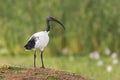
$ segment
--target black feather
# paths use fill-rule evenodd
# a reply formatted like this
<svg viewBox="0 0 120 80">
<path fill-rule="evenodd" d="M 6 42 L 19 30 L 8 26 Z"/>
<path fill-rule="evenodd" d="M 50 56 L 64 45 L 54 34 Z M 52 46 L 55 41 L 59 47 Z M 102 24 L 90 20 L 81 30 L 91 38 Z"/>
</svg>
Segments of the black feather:
<svg viewBox="0 0 120 80">
<path fill-rule="evenodd" d="M 24 49 L 30 50 L 34 48 L 35 46 L 35 38 L 33 36 L 24 47 L 26 48 Z"/>
</svg>

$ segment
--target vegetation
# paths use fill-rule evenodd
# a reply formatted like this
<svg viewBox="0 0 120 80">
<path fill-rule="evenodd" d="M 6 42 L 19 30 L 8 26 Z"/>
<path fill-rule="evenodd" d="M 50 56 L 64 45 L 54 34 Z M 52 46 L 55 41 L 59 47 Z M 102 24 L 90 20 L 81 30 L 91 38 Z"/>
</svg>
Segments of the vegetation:
<svg viewBox="0 0 120 80">
<path fill-rule="evenodd" d="M 50 35 L 51 39 L 48 50 L 46 51 L 52 51 L 50 52 L 57 51 L 54 53 L 60 53 L 62 48 L 67 47 L 69 51 L 69 53 L 81 53 L 85 52 L 86 54 L 92 51 L 96 50 L 101 51 L 107 48 L 109 48 L 113 51 L 115 51 L 119 52 L 119 46 L 120 46 L 119 42 L 120 38 L 119 39 L 120 33 L 120 23 L 119 25 L 120 20 L 119 1 L 120 0 L 115 0 L 114 2 L 111 0 L 102 0 L 98 1 L 94 0 L 86 0 L 82 1 L 78 0 L 74 1 L 65 0 L 54 1 L 56 0 L 47 1 L 41 0 L 37 0 L 31 1 L 25 0 L 16 1 L 18 0 L 1 0 L 0 3 L 0 26 L 2 29 L 0 32 L 1 42 L 0 40 L 1 49 L 5 49 L 6 50 L 10 53 L 17 53 L 19 52 L 24 53 L 23 46 L 31 35 L 35 32 L 39 31 L 44 30 L 46 29 L 46 25 L 45 20 L 48 15 L 55 17 L 61 21 L 62 21 L 66 28 L 66 29 L 65 33 L 57 24 L 52 24 L 52 27 Z M 62 35 L 61 37 L 61 33 L 63 33 Z M 53 27 L 55 26 L 57 26 L 58 27 Z"/>
<path fill-rule="evenodd" d="M 120 4 L 119 6 L 120 0 L 77 0 L 73 1 L 67 0 L 49 0 L 51 1 L 45 0 L 0 0 L 0 29 L 1 27 L 0 36 L 0 64 L 6 64 L 24 66 L 28 68 L 28 67 L 32 67 L 32 62 L 29 62 L 30 60 L 32 61 L 32 51 L 27 52 L 24 50 L 24 46 L 31 35 L 36 32 L 41 31 L 46 29 L 46 21 L 45 23 L 46 16 L 52 16 L 56 18 L 62 22 L 65 26 L 66 28 L 65 32 L 59 25 L 55 23 L 51 23 L 52 28 L 50 34 L 49 34 L 51 39 L 50 40 L 49 45 L 46 47 L 45 52 L 45 62 L 47 67 L 63 70 L 80 74 L 84 76 L 92 78 L 96 80 L 98 79 L 101 80 L 108 80 L 112 79 L 116 80 L 120 79 L 119 75 L 119 68 L 120 64 L 114 65 L 115 71 L 114 69 L 111 73 L 107 73 L 105 69 L 108 64 L 111 63 L 111 58 L 108 59 L 104 54 L 105 54 L 106 49 L 110 49 L 111 53 L 116 52 L 119 58 L 120 49 L 119 51 L 120 43 L 120 10 Z M 97 68 L 99 67 L 95 65 L 96 61 L 92 60 L 88 57 L 90 53 L 94 51 L 98 51 L 100 55 L 100 60 L 101 58 L 106 62 L 108 62 L 102 67 L 106 67 L 104 68 Z M 69 57 L 71 61 L 72 60 L 74 59 L 73 63 L 68 61 Z M 57 63 L 60 62 L 59 64 Z"/>
<path fill-rule="evenodd" d="M 74 75 L 79 75 L 86 78 L 93 80 L 119 80 L 120 78 L 119 73 L 120 75 L 120 68 L 119 70 L 120 64 L 115 64 L 117 65 L 112 64 L 111 59 L 112 58 L 106 57 L 100 57 L 103 59 L 104 63 L 104 65 L 102 66 L 98 66 L 98 60 L 94 60 L 90 59 L 87 55 L 87 57 L 73 56 L 73 58 L 70 57 L 72 56 L 63 56 L 59 57 L 46 55 L 44 54 L 45 55 L 44 58 L 45 67 L 48 68 L 55 70 L 67 71 L 68 72 L 76 74 Z M 8 67 L 11 66 L 15 66 L 12 69 L 16 71 L 17 69 L 15 67 L 28 69 L 32 68 L 33 70 L 33 54 L 29 54 L 31 55 L 21 56 L 19 55 L 14 57 L 14 60 L 12 56 L 4 56 L 0 57 L 0 63 L 4 63 L 6 65 L 1 65 L 4 66 Z M 37 56 L 37 68 L 40 68 L 41 66 L 41 64 L 39 56 Z M 107 68 L 108 65 L 111 65 L 112 67 L 112 71 L 110 72 L 108 72 L 106 68 Z M 20 69 L 23 70 L 25 69 Z M 17 72 L 19 72 L 18 70 Z"/>
<path fill-rule="evenodd" d="M 43 68 L 39 69 L 41 68 L 35 70 L 33 69 L 28 69 L 16 67 L 9 66 L 7 67 L 2 66 L 4 67 L 0 68 L 0 79 L 11 80 L 15 79 L 16 80 L 89 80 L 78 75 L 73 74 L 62 71 L 53 70 L 49 69 L 45 68 L 47 69 L 41 69 Z"/>
</svg>

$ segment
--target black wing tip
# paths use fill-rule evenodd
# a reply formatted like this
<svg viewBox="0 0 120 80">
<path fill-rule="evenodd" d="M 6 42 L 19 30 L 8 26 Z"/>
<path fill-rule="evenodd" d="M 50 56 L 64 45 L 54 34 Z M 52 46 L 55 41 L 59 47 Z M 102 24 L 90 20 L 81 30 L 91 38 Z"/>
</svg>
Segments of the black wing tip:
<svg viewBox="0 0 120 80">
<path fill-rule="evenodd" d="M 35 47 L 31 46 L 31 44 L 27 44 L 23 47 L 27 50 L 31 50 Z"/>
<path fill-rule="evenodd" d="M 25 49 L 30 50 L 34 48 L 35 46 L 35 38 L 33 36 L 24 47 Z"/>
</svg>

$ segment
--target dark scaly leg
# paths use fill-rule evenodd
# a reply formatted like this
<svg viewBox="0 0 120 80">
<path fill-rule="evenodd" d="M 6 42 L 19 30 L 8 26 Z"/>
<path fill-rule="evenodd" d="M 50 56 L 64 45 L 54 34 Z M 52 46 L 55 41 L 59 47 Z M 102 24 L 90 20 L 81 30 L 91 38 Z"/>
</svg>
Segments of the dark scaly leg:
<svg viewBox="0 0 120 80">
<path fill-rule="evenodd" d="M 40 68 L 46 68 L 44 67 L 43 58 L 43 51 L 41 51 L 41 57 L 42 67 Z"/>
<path fill-rule="evenodd" d="M 35 49 L 34 56 L 34 67 L 36 70 L 36 51 Z"/>
</svg>

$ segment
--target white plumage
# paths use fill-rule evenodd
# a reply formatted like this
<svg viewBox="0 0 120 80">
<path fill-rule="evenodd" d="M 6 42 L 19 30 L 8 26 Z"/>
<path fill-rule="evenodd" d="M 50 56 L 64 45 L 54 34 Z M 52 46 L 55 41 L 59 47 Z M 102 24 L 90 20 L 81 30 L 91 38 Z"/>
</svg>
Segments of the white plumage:
<svg viewBox="0 0 120 80">
<path fill-rule="evenodd" d="M 31 36 L 28 42 L 24 47 L 26 48 L 24 49 L 31 50 L 31 49 L 35 50 L 34 57 L 34 68 L 36 68 L 36 49 L 40 49 L 41 51 L 41 56 L 42 68 L 44 68 L 43 57 L 43 53 L 44 49 L 47 45 L 49 41 L 49 36 L 48 35 L 50 31 L 50 23 L 48 22 L 53 21 L 58 23 L 65 29 L 63 24 L 56 19 L 52 17 L 48 16 L 46 19 L 47 27 L 46 31 L 43 31 L 35 33 Z"/>
<path fill-rule="evenodd" d="M 44 49 L 47 45 L 49 41 L 49 38 L 48 33 L 50 32 L 44 31 L 40 31 L 42 32 L 38 32 L 32 35 L 30 39 L 33 37 L 35 38 L 35 44 L 37 44 L 33 47 L 36 49 L 38 48 L 42 51 L 44 51 Z"/>
</svg>

